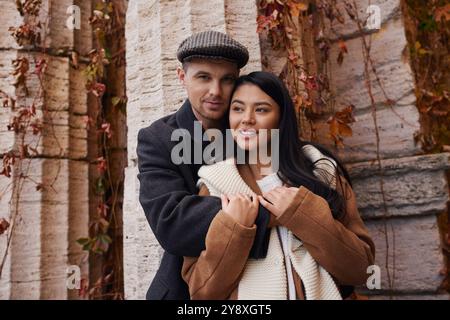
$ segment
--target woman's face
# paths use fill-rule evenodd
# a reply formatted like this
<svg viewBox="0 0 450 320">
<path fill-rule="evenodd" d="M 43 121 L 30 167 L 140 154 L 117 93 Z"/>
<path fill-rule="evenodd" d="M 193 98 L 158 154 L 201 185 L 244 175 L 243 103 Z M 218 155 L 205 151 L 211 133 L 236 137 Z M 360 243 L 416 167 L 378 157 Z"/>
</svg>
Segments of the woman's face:
<svg viewBox="0 0 450 320">
<path fill-rule="evenodd" d="M 240 148 L 246 150 L 252 150 L 258 147 L 260 142 L 269 144 L 271 136 L 270 129 L 278 129 L 280 117 L 280 106 L 268 95 L 257 86 L 252 84 L 243 84 L 234 93 L 231 99 L 229 118 L 230 126 L 234 139 Z M 266 129 L 266 137 L 268 138 L 263 141 L 259 141 L 259 136 L 264 130 L 262 129 Z"/>
</svg>

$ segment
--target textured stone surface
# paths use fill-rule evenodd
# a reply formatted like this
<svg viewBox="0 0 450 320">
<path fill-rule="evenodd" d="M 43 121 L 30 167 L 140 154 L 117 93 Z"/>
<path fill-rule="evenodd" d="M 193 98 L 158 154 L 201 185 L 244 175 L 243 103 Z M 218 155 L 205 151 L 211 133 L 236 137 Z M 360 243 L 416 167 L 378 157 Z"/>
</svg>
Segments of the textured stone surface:
<svg viewBox="0 0 450 320">
<path fill-rule="evenodd" d="M 389 158 L 412 155 L 420 153 L 420 146 L 414 144 L 414 134 L 419 128 L 419 114 L 415 106 L 414 79 L 408 61 L 403 61 L 402 52 L 407 44 L 401 19 L 391 13 L 395 11 L 390 1 L 385 1 L 383 5 L 390 6 L 387 10 L 389 18 L 378 31 L 371 35 L 371 49 L 370 54 L 382 86 L 378 84 L 374 75 L 370 74 L 372 93 L 375 103 L 378 128 L 380 139 L 380 158 Z M 376 135 L 371 102 L 364 74 L 364 62 L 361 38 L 357 37 L 345 41 L 348 51 L 341 65 L 336 62 L 340 46 L 335 42 L 330 51 L 330 57 L 332 78 L 331 87 L 336 99 L 336 109 L 340 109 L 350 104 L 355 106 L 355 116 L 356 122 L 352 124 L 353 136 L 344 139 L 346 148 L 337 153 L 347 162 L 365 161 L 371 159 L 376 159 Z M 322 121 L 318 126 L 319 139 L 322 143 L 329 144 L 329 126 Z M 393 103 L 392 107 L 385 105 L 386 99 L 390 99 Z M 365 41 L 369 41 L 368 35 Z"/>
<path fill-rule="evenodd" d="M 87 235 L 88 185 L 84 182 L 88 180 L 87 163 L 75 161 L 48 159 L 43 160 L 37 159 L 26 165 L 23 171 L 30 179 L 23 183 L 19 207 L 19 214 L 9 256 L 10 274 L 9 292 L 2 286 L 4 298 L 19 299 L 65 299 L 69 295 L 66 282 L 68 264 L 78 264 L 83 267 L 81 248 L 73 245 L 69 241 Z M 36 191 L 36 185 L 33 181 L 40 182 L 49 187 L 40 192 Z"/>
<path fill-rule="evenodd" d="M 5 50 L 0 52 L 0 88 L 10 96 L 14 97 L 14 93 L 13 78 L 10 74 L 11 70 L 12 70 L 11 61 L 17 57 L 17 53 L 13 50 Z M 14 136 L 12 132 L 7 130 L 7 126 L 10 122 L 10 119 L 12 114 L 10 108 L 0 107 L 0 154 L 6 152 L 12 148 L 14 144 Z"/>
<path fill-rule="evenodd" d="M 27 179 L 20 191 L 19 216 L 0 284 L 0 299 L 53 299 L 78 298 L 78 291 L 68 291 L 66 286 L 67 266 L 75 264 L 80 266 L 84 276 L 88 273 L 86 254 L 75 241 L 79 238 L 87 236 L 88 225 L 89 181 L 87 161 L 73 161 L 68 159 L 85 159 L 87 155 L 87 136 L 84 116 L 87 114 L 87 101 L 82 73 L 83 65 L 77 70 L 70 67 L 68 58 L 51 54 L 60 53 L 60 49 L 69 50 L 75 49 L 82 53 L 87 53 L 92 45 L 91 30 L 87 22 L 90 15 L 90 1 L 76 2 L 68 0 L 58 1 L 43 1 L 40 18 L 48 23 L 47 35 L 44 39 L 48 54 L 18 51 L 18 47 L 4 28 L 20 25 L 21 19 L 18 14 L 13 0 L 1 0 L 1 7 L 6 19 L 2 25 L 0 35 L 0 88 L 17 99 L 17 106 L 30 106 L 40 90 L 36 75 L 31 74 L 34 70 L 34 61 L 43 58 L 47 63 L 47 68 L 43 78 L 45 113 L 41 104 L 37 104 L 37 117 L 42 119 L 43 129 L 41 138 L 37 141 L 36 136 L 28 135 L 25 142 L 37 148 L 42 158 L 33 159 L 29 168 L 23 166 L 23 173 L 37 183 L 53 184 L 53 188 L 36 191 L 36 184 Z M 12 68 L 10 61 L 18 57 L 27 57 L 30 62 L 30 75 L 27 81 L 29 96 L 11 86 L 12 78 L 9 74 Z M 14 147 L 19 141 L 12 133 L 6 131 L 6 126 L 9 122 L 12 114 L 8 109 L 0 108 L 0 155 Z M 12 186 L 17 187 L 18 179 L 8 179 L 0 176 L 0 206 L 9 210 L 2 211 L 1 215 L 10 220 L 14 207 L 9 207 Z M 81 6 L 81 30 L 69 30 L 66 25 L 68 6 L 75 3 Z M 5 245 L 5 237 L 0 237 L 0 252 L 3 256 Z"/>
<path fill-rule="evenodd" d="M 402 61 L 402 52 L 405 48 L 407 44 L 401 19 L 390 20 L 390 21 L 378 31 L 372 35 L 370 55 L 373 61 L 384 90 L 388 98 L 395 101 L 396 106 L 402 106 L 412 104 L 415 102 L 413 75 L 408 61 Z M 370 107 L 370 100 L 365 82 L 364 69 L 364 62 L 361 38 L 356 38 L 345 41 L 348 52 L 345 56 L 341 65 L 337 64 L 337 59 L 340 49 L 337 43 L 332 46 L 330 52 L 331 72 L 333 76 L 332 89 L 336 96 L 336 105 L 346 105 L 351 103 L 360 111 Z M 372 92 L 376 103 L 383 103 L 386 99 L 374 76 L 371 72 Z M 368 35 L 365 42 L 369 43 Z"/>
<path fill-rule="evenodd" d="M 383 185 L 386 203 L 388 211 L 388 216 L 404 216 L 442 213 L 446 208 L 446 203 L 449 199 L 448 190 L 448 184 L 444 170 L 450 168 L 449 154 L 444 153 L 435 155 L 419 156 L 386 160 L 382 161 L 383 173 Z M 384 211 L 377 162 L 365 162 L 347 166 L 352 177 L 354 191 L 356 195 L 361 215 L 365 218 L 371 218 L 382 217 L 386 215 Z"/>
<path fill-rule="evenodd" d="M 370 16 L 367 10 L 369 5 L 374 5 L 379 7 L 380 11 L 380 17 L 381 27 L 383 27 L 386 22 L 401 15 L 400 10 L 400 0 L 357 0 L 356 2 L 358 15 L 360 20 L 364 21 Z M 346 12 L 344 2 L 342 1 L 337 1 L 337 7 L 342 14 L 345 22 L 342 24 L 334 20 L 333 27 L 333 32 L 328 29 L 325 31 L 330 35 L 330 39 L 337 39 L 341 37 L 345 38 L 358 36 L 360 33 L 358 28 L 354 21 L 352 21 Z M 375 31 L 364 27 L 362 32 L 367 33 Z"/>
<path fill-rule="evenodd" d="M 401 219 L 395 218 L 384 220 L 366 221 L 367 226 L 376 246 L 376 257 L 375 264 L 381 268 L 381 290 L 390 290 L 386 265 L 386 256 L 388 252 L 388 259 L 387 264 L 389 268 L 390 278 L 393 279 L 393 290 L 398 292 L 415 293 L 423 293 L 436 292 L 443 279 L 439 272 L 443 267 L 443 257 L 441 251 L 439 234 L 436 216 L 432 215 L 426 216 L 402 218 Z M 368 294 L 377 294 L 376 290 L 370 290 Z M 386 238 L 388 245 L 387 249 Z"/>
<path fill-rule="evenodd" d="M 11 26 L 18 26 L 22 23 L 23 19 L 20 15 L 16 8 L 15 1 L 11 0 L 0 0 L 0 5 L 2 12 L 2 22 L 0 36 L 0 50 L 7 48 L 7 49 L 12 48 L 19 48 L 15 41 L 13 37 L 10 36 L 10 32 L 7 30 Z"/>
<path fill-rule="evenodd" d="M 419 125 L 418 121 L 419 117 L 415 105 L 404 107 L 395 107 L 395 113 L 392 109 L 384 108 L 376 113 L 378 133 L 380 141 L 379 144 L 379 153 L 381 158 L 393 158 L 412 155 L 420 153 L 420 146 L 414 144 L 414 133 L 419 129 Z M 373 116 L 370 111 L 355 115 L 355 122 L 351 124 L 353 135 L 344 139 L 344 148 L 339 148 L 336 152 L 339 157 L 345 162 L 357 162 L 377 159 L 377 149 L 375 124 Z M 318 141 L 325 145 L 331 145 L 331 140 L 329 136 L 330 129 L 329 126 L 325 121 L 316 122 L 318 137 Z M 397 116 L 396 113 L 402 115 L 402 119 Z"/>
</svg>

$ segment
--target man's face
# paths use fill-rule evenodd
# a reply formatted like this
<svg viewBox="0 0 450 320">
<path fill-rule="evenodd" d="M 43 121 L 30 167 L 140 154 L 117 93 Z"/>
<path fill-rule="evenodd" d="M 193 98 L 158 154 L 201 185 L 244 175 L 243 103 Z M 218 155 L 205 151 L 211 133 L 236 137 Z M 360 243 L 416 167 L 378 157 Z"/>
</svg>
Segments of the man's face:
<svg viewBox="0 0 450 320">
<path fill-rule="evenodd" d="M 197 119 L 205 123 L 214 123 L 223 117 L 229 105 L 231 94 L 235 81 L 239 75 L 239 71 L 235 63 L 222 60 L 208 60 L 196 59 L 189 62 L 184 70 L 179 67 L 178 72 L 179 78 L 186 90 L 195 115 Z"/>
</svg>

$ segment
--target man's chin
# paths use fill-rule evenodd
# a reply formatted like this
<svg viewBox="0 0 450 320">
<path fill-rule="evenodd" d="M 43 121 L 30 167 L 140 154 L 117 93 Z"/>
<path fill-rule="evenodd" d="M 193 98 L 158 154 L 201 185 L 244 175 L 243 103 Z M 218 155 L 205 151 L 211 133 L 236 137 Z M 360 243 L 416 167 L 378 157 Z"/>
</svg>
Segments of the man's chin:
<svg viewBox="0 0 450 320">
<path fill-rule="evenodd" d="M 225 111 L 221 110 L 216 110 L 218 111 L 212 110 L 207 110 L 204 115 L 205 117 L 206 118 L 210 120 L 217 121 L 221 120 L 225 115 Z"/>
</svg>

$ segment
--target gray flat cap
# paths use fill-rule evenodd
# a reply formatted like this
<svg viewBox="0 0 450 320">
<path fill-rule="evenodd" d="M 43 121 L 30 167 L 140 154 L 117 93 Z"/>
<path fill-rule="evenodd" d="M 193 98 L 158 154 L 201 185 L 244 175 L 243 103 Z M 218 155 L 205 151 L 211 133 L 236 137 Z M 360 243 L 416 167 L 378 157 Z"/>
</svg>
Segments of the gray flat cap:
<svg viewBox="0 0 450 320">
<path fill-rule="evenodd" d="M 248 62 L 249 56 L 248 50 L 241 44 L 224 33 L 211 30 L 194 34 L 182 41 L 177 51 L 177 57 L 180 62 L 188 61 L 193 58 L 216 59 L 221 59 L 229 61 L 236 62 L 239 68 L 242 68 Z"/>
</svg>

